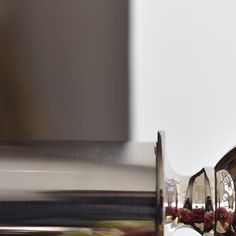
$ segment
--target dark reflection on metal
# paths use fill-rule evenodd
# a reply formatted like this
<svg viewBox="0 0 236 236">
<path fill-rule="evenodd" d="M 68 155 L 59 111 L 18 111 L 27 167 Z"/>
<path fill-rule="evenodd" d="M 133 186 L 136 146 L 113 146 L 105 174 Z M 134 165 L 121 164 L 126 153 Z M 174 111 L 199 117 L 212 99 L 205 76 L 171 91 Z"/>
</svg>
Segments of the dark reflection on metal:
<svg viewBox="0 0 236 236">
<path fill-rule="evenodd" d="M 162 133 L 158 132 L 157 140 L 155 149 L 156 159 L 156 222 L 155 229 L 156 227 L 156 236 L 162 236 L 163 234 L 163 201 L 164 203 L 163 188 L 164 188 L 163 183 L 164 183 L 163 178 L 164 174 L 163 169 L 163 154 L 162 139 L 161 134 Z"/>
<path fill-rule="evenodd" d="M 216 197 L 216 223 L 215 228 L 218 233 L 222 235 L 231 235 L 236 234 L 236 226 L 235 203 L 235 195 L 236 173 L 236 147 L 229 152 L 219 161 L 215 167 L 215 173 L 217 194 Z"/>
<path fill-rule="evenodd" d="M 195 230 L 202 235 L 209 232 L 213 230 L 214 222 L 214 204 L 212 200 L 214 197 L 214 193 L 212 183 L 212 174 L 214 173 L 212 169 L 203 168 L 203 169 L 194 175 L 189 177 L 185 176 L 181 176 L 172 172 L 172 179 L 167 179 L 166 184 L 167 200 L 165 203 L 165 209 L 166 213 L 165 218 L 167 229 L 169 224 L 172 224 L 172 230 L 176 230 L 183 227 L 187 226 Z"/>
<path fill-rule="evenodd" d="M 99 191 L 85 191 L 67 192 L 65 191 L 61 193 L 55 192 L 52 197 L 57 200 L 57 195 L 59 195 L 58 200 L 48 201 L 28 201 L 0 202 L 0 218 L 1 224 L 29 225 L 40 226 L 44 225 L 47 226 L 51 225 L 58 226 L 75 226 L 86 227 L 91 226 L 93 221 L 104 220 L 153 220 L 155 216 L 155 192 L 143 192 Z M 62 199 L 60 195 L 64 195 Z"/>
</svg>

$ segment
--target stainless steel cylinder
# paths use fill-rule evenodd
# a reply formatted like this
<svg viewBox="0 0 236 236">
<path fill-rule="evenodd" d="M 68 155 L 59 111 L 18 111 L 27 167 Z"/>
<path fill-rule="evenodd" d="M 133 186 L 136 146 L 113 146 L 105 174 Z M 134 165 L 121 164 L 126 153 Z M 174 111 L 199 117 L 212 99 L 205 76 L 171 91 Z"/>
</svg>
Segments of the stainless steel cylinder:
<svg viewBox="0 0 236 236">
<path fill-rule="evenodd" d="M 0 141 L 0 233 L 14 235 L 18 234 L 29 235 L 135 235 L 155 235 L 156 206 L 155 179 L 156 172 L 155 163 L 154 143 L 99 142 L 73 141 Z"/>
<path fill-rule="evenodd" d="M 158 132 L 158 139 L 156 143 L 152 143 L 73 141 L 0 141 L 0 235 L 62 235 L 101 236 L 105 235 L 142 236 L 171 236 L 179 229 L 188 227 L 203 235 L 230 235 L 235 236 L 235 208 L 236 148 L 230 151 L 213 167 L 206 167 L 191 176 L 181 176 L 175 172 L 165 157 L 164 135 Z"/>
</svg>

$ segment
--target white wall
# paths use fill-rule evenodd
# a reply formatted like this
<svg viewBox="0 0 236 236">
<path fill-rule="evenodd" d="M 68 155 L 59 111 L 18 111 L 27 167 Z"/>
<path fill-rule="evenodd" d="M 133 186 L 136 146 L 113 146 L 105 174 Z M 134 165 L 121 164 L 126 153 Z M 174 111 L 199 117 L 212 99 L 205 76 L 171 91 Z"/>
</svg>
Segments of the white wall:
<svg viewBox="0 0 236 236">
<path fill-rule="evenodd" d="M 209 1 L 201 0 L 197 1 L 181 0 L 157 1 L 131 0 L 131 34 L 130 43 L 131 49 L 130 53 L 131 67 L 131 135 L 133 140 L 152 140 L 156 138 L 156 130 L 166 130 L 166 146 L 167 154 L 174 167 L 179 173 L 192 174 L 204 166 L 215 165 L 220 158 L 236 144 L 236 29 L 236 1 Z"/>
</svg>

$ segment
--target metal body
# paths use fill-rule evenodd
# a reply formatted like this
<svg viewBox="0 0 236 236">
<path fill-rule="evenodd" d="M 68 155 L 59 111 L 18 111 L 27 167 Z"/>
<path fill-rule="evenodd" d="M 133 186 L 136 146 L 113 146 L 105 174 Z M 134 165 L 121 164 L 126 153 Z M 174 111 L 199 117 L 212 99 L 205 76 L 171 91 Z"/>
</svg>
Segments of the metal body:
<svg viewBox="0 0 236 236">
<path fill-rule="evenodd" d="M 138 232 L 144 235 L 155 235 L 156 208 L 155 181 L 155 164 L 154 143 L 139 143 L 74 141 L 1 141 L 0 147 L 0 233 L 13 235 L 17 234 L 32 235 L 98 235 L 102 234 L 123 235 L 128 233 L 133 235 Z"/>
<path fill-rule="evenodd" d="M 236 235 L 235 204 L 236 157 L 236 149 L 232 150 L 223 157 L 215 167 L 204 168 L 191 176 L 181 176 L 174 171 L 165 156 L 164 136 L 159 133 L 156 145 L 151 143 L 71 141 L 1 141 L 0 146 L 0 235 L 28 235 L 107 236 L 163 236 L 171 236 L 179 229 L 187 227 L 197 231 L 200 235 L 231 236 Z"/>
<path fill-rule="evenodd" d="M 179 229 L 188 227 L 196 231 L 201 235 L 230 236 L 235 236 L 236 234 L 235 200 L 236 174 L 236 147 L 229 152 L 217 163 L 215 167 L 207 167 L 203 168 L 198 172 L 191 176 L 182 176 L 178 174 L 171 168 L 171 164 L 166 160 L 165 164 L 164 179 L 165 187 L 164 216 L 163 220 L 165 235 L 172 235 Z"/>
</svg>

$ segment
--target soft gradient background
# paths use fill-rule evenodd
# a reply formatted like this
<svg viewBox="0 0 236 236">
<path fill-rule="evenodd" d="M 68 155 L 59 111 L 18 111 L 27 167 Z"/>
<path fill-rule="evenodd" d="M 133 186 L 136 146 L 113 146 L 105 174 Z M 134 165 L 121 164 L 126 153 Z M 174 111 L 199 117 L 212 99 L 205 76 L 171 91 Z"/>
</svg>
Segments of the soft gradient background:
<svg viewBox="0 0 236 236">
<path fill-rule="evenodd" d="M 236 83 L 236 18 L 235 11 L 236 1 L 193 1 L 183 0 L 177 1 L 131 0 L 131 28 L 130 50 L 131 72 L 131 137 L 135 140 L 152 140 L 156 138 L 156 130 L 166 130 L 166 148 L 168 157 L 177 171 L 188 174 L 198 170 L 203 166 L 215 165 L 220 158 L 236 144 L 236 95 L 235 91 Z"/>
</svg>

